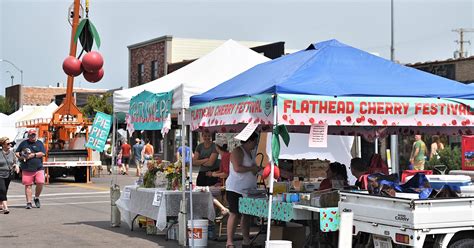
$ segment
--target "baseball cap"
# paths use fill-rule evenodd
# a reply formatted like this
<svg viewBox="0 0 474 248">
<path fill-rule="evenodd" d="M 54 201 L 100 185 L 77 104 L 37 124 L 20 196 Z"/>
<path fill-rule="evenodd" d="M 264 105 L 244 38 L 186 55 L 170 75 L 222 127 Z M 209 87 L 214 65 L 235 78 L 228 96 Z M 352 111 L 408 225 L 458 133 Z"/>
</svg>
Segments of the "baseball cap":
<svg viewBox="0 0 474 248">
<path fill-rule="evenodd" d="M 35 129 L 31 129 L 28 131 L 28 135 L 30 135 L 35 134 L 36 136 L 36 130 Z"/>
</svg>

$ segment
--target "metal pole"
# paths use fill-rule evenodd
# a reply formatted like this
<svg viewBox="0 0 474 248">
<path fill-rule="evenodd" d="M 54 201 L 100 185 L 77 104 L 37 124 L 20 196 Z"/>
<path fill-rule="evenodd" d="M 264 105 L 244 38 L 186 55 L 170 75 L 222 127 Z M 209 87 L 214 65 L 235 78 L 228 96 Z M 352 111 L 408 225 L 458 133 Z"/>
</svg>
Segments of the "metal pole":
<svg viewBox="0 0 474 248">
<path fill-rule="evenodd" d="M 113 185 L 117 183 L 117 175 L 115 161 L 115 154 L 116 136 L 115 138 L 116 130 L 116 119 L 115 112 L 113 112 L 112 118 L 113 116 L 112 139 L 112 145 L 111 149 L 112 153 L 112 162 L 111 164 L 113 173 L 115 174 L 115 183 L 114 181 L 114 177 L 112 177 L 112 179 L 111 184 Z"/>
<path fill-rule="evenodd" d="M 276 162 L 271 160 L 273 159 L 270 159 L 271 170 L 269 178 L 269 195 L 268 212 L 267 227 L 266 242 L 266 246 L 267 246 L 270 240 L 271 228 L 272 206 L 273 200 L 273 190 L 274 182 L 273 184 L 274 174 L 274 168 L 273 163 Z M 277 106 L 274 102 L 274 116 L 273 120 L 274 126 L 275 127 L 278 125 L 277 120 Z M 272 136 L 274 135 L 272 131 Z M 274 101 L 277 99 L 273 99 Z"/>
<path fill-rule="evenodd" d="M 18 67 L 12 62 L 8 60 L 4 59 L 0 59 L 0 62 L 5 62 L 11 65 L 17 70 L 20 72 L 21 78 L 21 83 L 23 86 L 23 70 L 22 70 Z"/>
<path fill-rule="evenodd" d="M 191 154 L 189 169 L 189 179 L 190 207 L 190 218 L 192 221 L 194 217 L 193 214 L 193 194 L 192 196 L 193 188 L 193 174 L 192 165 L 193 161 L 192 156 Z M 190 132 L 189 139 L 189 141 L 190 151 L 192 155 L 193 147 L 193 140 L 192 129 Z M 194 235 L 191 235 L 191 247 L 194 247 Z M 194 222 L 191 222 L 191 230 L 194 230 Z"/>
<path fill-rule="evenodd" d="M 391 0 L 391 61 L 393 61 L 395 60 L 395 56 L 394 39 L 394 0 Z"/>
<path fill-rule="evenodd" d="M 392 173 L 398 173 L 399 169 L 399 163 L 398 142 L 398 135 L 394 134 L 396 135 L 390 135 L 390 146 L 391 154 L 392 162 L 391 160 L 392 169 Z M 391 0 L 391 61 L 395 61 L 394 35 L 394 0 Z"/>
</svg>

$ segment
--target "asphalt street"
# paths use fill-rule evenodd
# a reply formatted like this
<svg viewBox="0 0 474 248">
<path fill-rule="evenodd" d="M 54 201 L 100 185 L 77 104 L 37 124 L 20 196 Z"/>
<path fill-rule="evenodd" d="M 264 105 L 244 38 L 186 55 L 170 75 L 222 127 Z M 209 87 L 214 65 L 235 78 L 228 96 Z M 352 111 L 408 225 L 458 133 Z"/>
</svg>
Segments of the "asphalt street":
<svg viewBox="0 0 474 248">
<path fill-rule="evenodd" d="M 112 180 L 116 180 L 121 187 L 135 183 L 136 177 L 123 175 L 115 176 L 102 175 L 92 179 L 94 183 L 86 184 L 73 183 L 72 178 L 53 182 L 45 187 L 41 198 L 41 208 L 25 209 L 25 203 L 24 188 L 19 181 L 13 181 L 8 192 L 10 211 L 8 215 L 0 214 L 0 247 L 4 248 L 13 247 L 127 247 L 179 247 L 177 241 L 165 241 L 164 236 L 152 235 L 147 235 L 144 229 L 136 227 L 132 233 L 124 222 L 120 227 L 115 228 L 110 226 L 110 213 L 111 209 L 109 188 Z M 225 242 L 210 242 L 208 247 L 225 247 Z M 131 174 L 136 174 L 133 170 Z"/>
</svg>

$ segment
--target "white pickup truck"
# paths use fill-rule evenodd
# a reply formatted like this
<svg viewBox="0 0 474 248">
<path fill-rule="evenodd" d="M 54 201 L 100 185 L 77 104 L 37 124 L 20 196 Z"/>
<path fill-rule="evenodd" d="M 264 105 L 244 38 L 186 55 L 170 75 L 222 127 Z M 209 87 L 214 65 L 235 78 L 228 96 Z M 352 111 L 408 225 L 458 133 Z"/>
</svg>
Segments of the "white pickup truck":
<svg viewBox="0 0 474 248">
<path fill-rule="evenodd" d="M 354 215 L 353 224 L 353 234 L 357 236 L 354 247 L 371 247 L 380 248 L 403 247 L 429 247 L 474 248 L 474 197 L 427 199 L 412 199 L 406 194 L 402 196 L 392 197 L 369 195 L 365 192 L 340 191 L 339 211 L 352 211 Z"/>
</svg>

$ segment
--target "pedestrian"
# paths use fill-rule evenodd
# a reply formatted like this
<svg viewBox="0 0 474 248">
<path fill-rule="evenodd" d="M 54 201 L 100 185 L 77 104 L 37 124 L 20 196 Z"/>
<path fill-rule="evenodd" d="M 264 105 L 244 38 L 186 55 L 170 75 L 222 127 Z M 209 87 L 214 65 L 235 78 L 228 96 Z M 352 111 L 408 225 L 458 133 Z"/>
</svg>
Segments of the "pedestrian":
<svg viewBox="0 0 474 248">
<path fill-rule="evenodd" d="M 150 140 L 147 138 L 145 141 L 146 143 L 142 151 L 142 161 L 144 161 L 144 169 L 143 173 L 145 173 L 148 168 L 148 164 L 152 159 L 153 161 L 154 149 L 153 145 L 151 145 Z"/>
<path fill-rule="evenodd" d="M 226 248 L 234 248 L 233 239 L 237 225 L 240 219 L 243 238 L 242 247 L 250 247 L 250 239 L 249 234 L 250 230 L 251 216 L 239 213 L 239 198 L 246 194 L 245 190 L 253 189 L 257 188 L 257 174 L 259 170 L 255 160 L 255 155 L 253 151 L 257 145 L 258 139 L 258 135 L 254 133 L 245 141 L 241 141 L 242 145 L 233 150 L 230 157 L 231 163 L 229 172 L 229 176 L 226 181 L 226 195 L 229 206 L 230 213 L 227 224 L 227 239 Z"/>
<path fill-rule="evenodd" d="M 26 203 L 26 209 L 32 209 L 32 200 L 34 201 L 36 208 L 40 208 L 40 200 L 39 198 L 41 194 L 45 180 L 44 170 L 43 165 L 43 159 L 42 159 L 46 152 L 42 141 L 37 140 L 37 135 L 35 129 L 30 129 L 28 132 L 28 139 L 21 142 L 16 150 L 16 155 L 20 162 L 20 167 L 22 171 L 22 182 L 25 187 Z M 35 193 L 34 199 L 32 199 L 32 187 L 33 183 L 36 184 Z"/>
<path fill-rule="evenodd" d="M 207 172 L 211 172 L 219 170 L 219 164 L 217 160 L 218 155 L 215 144 L 211 141 L 211 134 L 208 130 L 202 133 L 203 143 L 199 144 L 196 148 L 193 159 L 193 165 L 200 166 L 198 176 L 196 180 L 196 186 L 210 186 L 214 185 L 218 182 L 218 178 L 210 177 L 206 175 Z"/>
<path fill-rule="evenodd" d="M 140 138 L 136 138 L 135 141 L 136 142 L 133 146 L 133 151 L 134 161 L 137 169 L 136 174 L 136 176 L 140 176 L 142 171 L 143 161 L 141 157 L 142 151 L 144 147 L 144 146 L 141 141 Z"/>
<path fill-rule="evenodd" d="M 103 154 L 104 154 L 105 159 L 105 163 L 107 167 L 108 174 L 111 175 L 112 173 L 112 151 L 111 140 L 109 139 L 107 139 L 106 145 L 105 145 Z"/>
<path fill-rule="evenodd" d="M 124 140 L 123 144 L 121 146 L 121 155 L 122 165 L 125 170 L 123 173 L 124 175 L 128 175 L 130 158 L 131 154 L 131 146 L 129 145 L 127 140 Z"/>
<path fill-rule="evenodd" d="M 415 135 L 415 142 L 413 143 L 412 152 L 410 157 L 410 161 L 413 166 L 414 166 L 414 170 L 424 170 L 424 166 L 426 158 L 427 150 L 426 145 L 423 141 L 421 135 Z"/>
<path fill-rule="evenodd" d="M 14 153 L 11 149 L 12 144 L 7 137 L 2 137 L 0 140 L 0 145 L 2 148 L 2 156 L 0 156 L 0 213 L 3 212 L 3 214 L 9 214 L 10 210 L 9 212 L 7 201 L 7 195 L 10 182 L 14 175 L 13 172 L 19 173 L 19 168 L 17 165 L 17 159 Z"/>
<path fill-rule="evenodd" d="M 440 151 L 444 149 L 444 144 L 440 141 L 440 137 L 437 135 L 433 135 L 432 138 L 431 151 L 430 155 L 430 159 L 433 159 L 431 158 L 435 157 L 439 160 L 440 159 L 439 152 Z"/>
<path fill-rule="evenodd" d="M 187 146 L 187 141 L 184 141 L 185 159 L 185 164 L 188 165 L 190 164 L 192 153 L 191 155 L 191 150 L 189 146 Z M 179 146 L 176 153 L 176 161 L 180 161 L 182 158 L 183 150 L 183 146 Z"/>
</svg>

